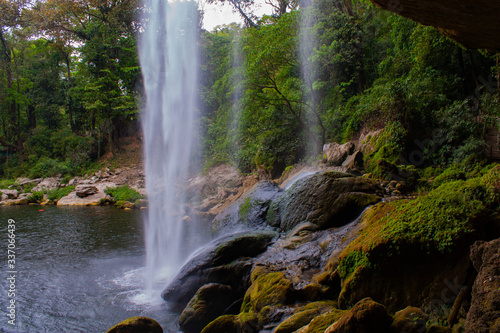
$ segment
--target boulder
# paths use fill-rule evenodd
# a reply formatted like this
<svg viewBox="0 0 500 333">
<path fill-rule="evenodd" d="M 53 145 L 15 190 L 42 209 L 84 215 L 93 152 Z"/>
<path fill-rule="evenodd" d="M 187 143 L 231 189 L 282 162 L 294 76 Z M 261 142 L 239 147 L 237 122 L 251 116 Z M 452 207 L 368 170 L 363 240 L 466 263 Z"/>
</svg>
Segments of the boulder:
<svg viewBox="0 0 500 333">
<path fill-rule="evenodd" d="M 301 179 L 296 182 L 271 204 L 267 216 L 267 221 L 271 226 L 278 227 L 283 231 L 289 231 L 301 222 L 306 221 L 316 224 L 321 229 L 341 226 L 355 219 L 367 206 L 378 202 L 381 198 L 374 194 L 382 192 L 381 188 L 373 181 L 366 178 L 356 177 L 346 173 L 334 171 L 325 171 Z"/>
<path fill-rule="evenodd" d="M 384 333 L 389 332 L 389 328 L 393 319 L 389 314 L 384 306 L 374 301 L 370 298 L 365 298 L 357 303 L 353 308 L 345 313 L 341 318 L 326 329 L 324 333 L 349 333 L 353 332 L 360 333 L 378 333 L 376 332 Z"/>
<path fill-rule="evenodd" d="M 242 332 L 241 330 L 241 326 L 236 315 L 225 315 L 215 319 L 215 320 L 209 323 L 200 333 L 238 333 Z"/>
<path fill-rule="evenodd" d="M 252 272 L 252 283 L 246 292 L 245 295 L 242 306 L 242 312 L 248 312 L 252 311 L 255 313 L 259 313 L 265 306 L 280 305 L 284 304 L 290 297 L 292 290 L 292 282 L 286 278 L 283 272 L 266 272 L 265 270 L 255 269 Z"/>
<path fill-rule="evenodd" d="M 260 229 L 269 228 L 265 220 L 268 209 L 272 199 L 276 197 L 280 191 L 279 187 L 268 181 L 261 181 L 254 186 L 234 202 L 227 207 L 224 211 L 215 216 L 212 222 L 212 229 L 216 231 L 221 230 L 225 231 L 239 229 Z"/>
<path fill-rule="evenodd" d="M 92 195 L 87 196 L 83 198 L 79 197 L 76 193 L 76 191 L 74 191 L 67 195 L 68 196 L 62 197 L 59 201 L 58 199 L 57 205 L 64 206 L 94 206 L 101 205 L 103 201 L 107 200 L 108 196 L 103 192 L 98 192 Z"/>
<path fill-rule="evenodd" d="M 274 332 L 277 333 L 290 333 L 295 332 L 305 326 L 309 324 L 313 319 L 318 317 L 323 314 L 330 312 L 335 308 L 335 301 L 322 301 L 320 302 L 313 302 L 306 305 L 298 308 L 294 311 L 293 315 L 287 318 L 279 324 L 276 328 Z"/>
<path fill-rule="evenodd" d="M 32 193 L 42 191 L 48 191 L 59 188 L 60 187 L 60 183 L 57 178 L 51 177 L 44 179 L 40 182 L 34 187 L 31 190 Z"/>
<path fill-rule="evenodd" d="M 466 332 L 475 332 L 479 333 L 494 332 L 500 332 L 500 238 L 489 242 L 477 241 L 471 248 L 471 259 L 478 273 L 472 289 L 472 303 L 466 318 L 465 328 Z"/>
<path fill-rule="evenodd" d="M 182 312 L 179 319 L 180 328 L 183 332 L 190 333 L 198 333 L 209 323 L 221 315 L 223 315 L 225 311 L 232 303 L 236 301 L 235 294 L 230 286 L 216 283 L 211 283 L 201 287 L 196 293 Z"/>
<path fill-rule="evenodd" d="M 177 306 L 185 307 L 188 302 L 195 294 L 199 288 L 206 284 L 213 283 L 225 284 L 231 286 L 235 294 L 243 294 L 248 286 L 250 271 L 252 267 L 252 258 L 263 252 L 277 235 L 277 233 L 272 231 L 256 231 L 252 232 L 242 232 L 227 236 L 220 237 L 209 244 L 192 257 L 183 267 L 177 276 L 163 291 L 162 296 L 165 300 Z"/>
<path fill-rule="evenodd" d="M 335 143 L 328 143 L 323 146 L 323 152 L 326 158 L 326 162 L 332 165 L 336 166 L 340 166 L 350 154 L 352 154 L 355 148 L 354 143 L 348 142 L 342 145 L 334 142 Z"/>
<path fill-rule="evenodd" d="M 1 196 L 0 201 L 3 201 L 9 199 L 14 199 L 18 198 L 18 191 L 16 190 L 0 190 Z"/>
<path fill-rule="evenodd" d="M 391 326 L 391 331 L 395 333 L 405 332 L 410 333 L 419 333 L 426 330 L 426 324 L 429 318 L 430 317 L 426 314 L 419 308 L 409 306 L 395 313 L 393 322 Z"/>
<path fill-rule="evenodd" d="M 76 195 L 81 198 L 87 197 L 87 196 L 95 194 L 99 192 L 98 188 L 96 186 L 90 185 L 77 185 L 75 188 Z"/>
<path fill-rule="evenodd" d="M 138 316 L 136 317 L 132 317 L 125 320 L 121 322 L 109 329 L 106 333 L 163 333 L 163 330 L 159 323 L 152 319 L 146 317 Z"/>
<path fill-rule="evenodd" d="M 353 154 L 348 156 L 342 164 L 342 167 L 346 169 L 347 170 L 353 170 L 360 171 L 364 169 L 364 157 L 362 152 L 358 150 L 353 153 Z"/>
</svg>

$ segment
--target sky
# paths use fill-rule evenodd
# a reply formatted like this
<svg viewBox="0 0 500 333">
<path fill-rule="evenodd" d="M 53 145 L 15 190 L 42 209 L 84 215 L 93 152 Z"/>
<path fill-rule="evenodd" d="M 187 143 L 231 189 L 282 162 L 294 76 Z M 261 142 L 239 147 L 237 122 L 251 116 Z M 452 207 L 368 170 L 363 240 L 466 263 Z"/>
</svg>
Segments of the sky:
<svg viewBox="0 0 500 333">
<path fill-rule="evenodd" d="M 224 24 L 228 24 L 233 22 L 240 23 L 244 23 L 239 14 L 233 12 L 232 7 L 228 4 L 221 5 L 220 3 L 211 5 L 207 4 L 205 0 L 200 0 L 200 8 L 204 10 L 204 15 L 203 28 L 211 32 L 216 26 Z M 259 8 L 255 10 L 256 15 L 260 17 L 265 14 L 272 14 L 272 7 L 264 3 L 265 0 L 256 0 L 256 4 Z"/>
</svg>

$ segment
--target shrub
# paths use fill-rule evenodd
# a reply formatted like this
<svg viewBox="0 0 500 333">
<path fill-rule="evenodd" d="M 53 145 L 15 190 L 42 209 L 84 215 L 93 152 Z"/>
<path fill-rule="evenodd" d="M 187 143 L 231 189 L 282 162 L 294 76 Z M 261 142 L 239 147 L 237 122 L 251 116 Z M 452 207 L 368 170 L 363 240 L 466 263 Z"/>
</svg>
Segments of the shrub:
<svg viewBox="0 0 500 333">
<path fill-rule="evenodd" d="M 46 157 L 41 157 L 35 165 L 30 172 L 30 177 L 33 178 L 46 177 L 50 177 L 54 176 L 58 174 L 67 174 L 71 172 L 71 168 L 65 163 L 60 162 L 56 160 Z"/>
<path fill-rule="evenodd" d="M 43 199 L 44 193 L 41 191 L 37 191 L 35 192 L 34 192 L 30 195 L 27 198 L 30 203 L 36 203 L 42 201 L 43 201 Z"/>
<path fill-rule="evenodd" d="M 48 200 L 53 201 L 59 200 L 60 199 L 65 196 L 66 196 L 73 191 L 74 191 L 75 187 L 76 186 L 67 186 L 65 187 L 56 189 L 49 191 L 48 196 Z"/>
<path fill-rule="evenodd" d="M 135 190 L 127 185 L 117 187 L 113 188 L 106 188 L 105 193 L 111 196 L 114 200 L 115 201 L 124 201 L 135 202 L 138 200 L 143 198 L 143 196 Z"/>
</svg>

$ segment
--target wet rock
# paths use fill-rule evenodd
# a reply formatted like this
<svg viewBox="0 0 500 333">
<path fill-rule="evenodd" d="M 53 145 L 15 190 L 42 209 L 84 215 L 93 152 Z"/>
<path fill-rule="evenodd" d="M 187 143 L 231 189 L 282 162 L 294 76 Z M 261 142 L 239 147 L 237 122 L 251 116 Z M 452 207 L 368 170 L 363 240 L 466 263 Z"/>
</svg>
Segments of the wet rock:
<svg viewBox="0 0 500 333">
<path fill-rule="evenodd" d="M 18 197 L 18 191 L 16 190 L 0 190 L 1 195 L 0 197 L 0 201 L 3 201 L 9 199 L 17 199 Z"/>
<path fill-rule="evenodd" d="M 296 331 L 296 333 L 310 333 L 325 332 L 326 329 L 341 318 L 345 311 L 340 310 L 336 309 L 333 309 L 316 317 L 307 325 Z"/>
<path fill-rule="evenodd" d="M 360 333 L 384 333 L 388 332 L 392 321 L 392 317 L 388 313 L 385 307 L 369 298 L 365 298 L 357 303 L 353 308 L 346 313 L 337 321 L 326 329 L 324 333 L 349 333 L 353 332 Z"/>
<path fill-rule="evenodd" d="M 34 187 L 33 187 L 31 191 L 32 193 L 42 191 L 48 191 L 59 188 L 60 184 L 57 178 L 50 177 L 44 179 L 40 182 Z"/>
<path fill-rule="evenodd" d="M 494 332 L 500 332 L 500 238 L 489 242 L 477 241 L 471 248 L 471 259 L 478 273 L 472 289 L 472 303 L 466 319 L 465 328 L 466 332 L 475 332 L 479 333 Z"/>
<path fill-rule="evenodd" d="M 239 229 L 260 229 L 269 228 L 265 220 L 266 216 L 271 200 L 278 195 L 280 188 L 268 181 L 261 181 L 255 185 L 238 199 L 227 207 L 224 211 L 218 214 L 212 221 L 212 229 L 225 231 Z"/>
<path fill-rule="evenodd" d="M 203 286 L 198 290 L 181 314 L 179 320 L 181 331 L 188 333 L 195 333 L 199 332 L 208 324 L 219 316 L 222 315 L 231 304 L 236 301 L 235 294 L 230 286 L 215 283 L 211 283 Z"/>
<path fill-rule="evenodd" d="M 314 318 L 317 318 L 332 311 L 339 312 L 335 309 L 336 303 L 333 301 L 322 301 L 320 302 L 313 302 L 301 307 L 300 307 L 295 310 L 293 315 L 286 319 L 276 328 L 275 333 L 290 333 L 295 332 L 309 324 Z M 311 325 L 310 329 L 313 330 L 313 325 Z"/>
<path fill-rule="evenodd" d="M 426 324 L 429 318 L 430 317 L 426 314 L 419 308 L 409 306 L 395 313 L 393 322 L 391 326 L 391 331 L 395 333 L 403 332 L 412 333 L 419 333 L 426 330 Z"/>
<path fill-rule="evenodd" d="M 116 325 L 109 329 L 106 333 L 140 333 L 138 332 L 145 333 L 163 333 L 163 330 L 159 323 L 152 319 L 146 317 L 139 316 L 135 317 L 132 317 L 125 320 Z"/>
<path fill-rule="evenodd" d="M 345 160 L 349 155 L 353 153 L 355 146 L 353 142 L 348 142 L 342 145 L 334 142 L 334 143 L 325 144 L 323 147 L 323 152 L 326 158 L 326 162 L 335 166 L 340 166 Z"/>
<path fill-rule="evenodd" d="M 279 305 L 284 304 L 291 295 L 292 288 L 292 284 L 290 280 L 288 280 L 282 272 L 269 272 L 261 271 L 257 273 L 255 269 L 252 272 L 252 283 L 250 287 L 246 292 L 242 306 L 242 312 L 248 312 L 252 311 L 258 314 L 265 306 Z"/>
<path fill-rule="evenodd" d="M 295 183 L 280 196 L 272 202 L 267 215 L 267 221 L 271 226 L 278 227 L 284 231 L 289 231 L 301 222 L 306 221 L 316 224 L 322 229 L 343 225 L 357 217 L 367 206 L 381 200 L 374 194 L 383 191 L 376 183 L 366 178 L 356 177 L 346 173 L 333 171 L 326 171 L 299 180 Z"/>
<path fill-rule="evenodd" d="M 95 194 L 99 192 L 98 188 L 96 186 L 90 185 L 77 185 L 75 188 L 76 195 L 81 198 L 87 197 L 87 196 Z"/>
<path fill-rule="evenodd" d="M 263 252 L 277 235 L 277 232 L 267 231 L 256 231 L 252 232 L 244 232 L 222 237 L 212 242 L 192 257 L 189 261 L 181 270 L 177 276 L 166 288 L 162 293 L 162 297 L 166 300 L 178 306 L 184 307 L 200 287 L 209 283 L 216 283 L 225 284 L 231 286 L 236 294 L 241 293 L 242 295 L 248 286 L 248 280 L 252 264 L 251 258 Z"/>
</svg>

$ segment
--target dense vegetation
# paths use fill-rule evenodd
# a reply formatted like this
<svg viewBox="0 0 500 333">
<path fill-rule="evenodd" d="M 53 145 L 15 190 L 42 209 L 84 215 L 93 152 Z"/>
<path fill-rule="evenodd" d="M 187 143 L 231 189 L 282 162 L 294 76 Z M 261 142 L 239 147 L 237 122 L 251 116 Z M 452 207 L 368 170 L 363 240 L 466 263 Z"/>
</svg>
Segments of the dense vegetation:
<svg viewBox="0 0 500 333">
<path fill-rule="evenodd" d="M 409 20 L 376 8 L 367 0 L 319 0 L 299 9 L 293 2 L 281 1 L 275 4 L 276 14 L 258 19 L 251 15 L 252 1 L 230 1 L 245 17 L 246 26 L 230 25 L 217 28 L 211 32 L 200 30 L 201 60 L 201 146 L 198 152 L 205 167 L 226 163 L 236 164 L 244 173 L 260 169 L 277 176 L 287 167 L 300 161 L 317 161 L 323 144 L 332 141 L 342 142 L 356 138 L 364 131 L 387 129 L 372 144 L 378 148 L 372 155 L 366 156 L 367 170 L 381 177 L 384 173 L 380 160 L 397 166 L 407 175 L 412 167 L 443 166 L 468 158 L 474 162 L 483 152 L 482 123 L 476 121 L 479 114 L 495 117 L 500 115 L 497 75 L 500 71 L 497 55 L 464 49 L 439 33 L 436 29 L 419 25 Z M 0 177 L 9 178 L 25 175 L 33 177 L 81 173 L 107 151 L 119 148 L 120 137 L 137 132 L 142 96 L 141 76 L 136 47 L 141 25 L 140 14 L 143 9 L 136 0 L 109 1 L 95 0 L 72 2 L 57 0 L 44 0 L 32 5 L 27 1 L 0 1 L 0 146 L 1 160 Z"/>
</svg>

